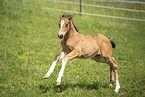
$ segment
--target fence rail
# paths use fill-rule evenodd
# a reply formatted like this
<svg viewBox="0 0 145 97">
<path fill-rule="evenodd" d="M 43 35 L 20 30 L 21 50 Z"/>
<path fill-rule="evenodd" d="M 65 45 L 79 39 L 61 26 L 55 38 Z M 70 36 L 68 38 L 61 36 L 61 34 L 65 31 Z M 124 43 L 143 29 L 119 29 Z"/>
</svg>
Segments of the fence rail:
<svg viewBox="0 0 145 97">
<path fill-rule="evenodd" d="M 118 10 L 128 11 L 141 12 L 145 12 L 144 10 L 140 10 L 128 9 L 121 8 L 111 7 L 105 6 L 95 5 L 82 3 L 82 5 L 86 6 L 97 7 L 109 9 L 113 9 Z M 55 0 L 44 0 L 47 1 L 53 1 L 62 3 L 71 4 L 75 4 L 80 5 L 80 3 L 74 2 L 63 1 Z M 145 2 L 144 1 L 144 3 L 145 3 Z"/>
<path fill-rule="evenodd" d="M 128 11 L 141 12 L 145 12 L 145 11 L 141 10 L 127 9 L 122 8 L 110 7 L 97 5 L 87 4 L 82 3 L 82 1 L 80 0 L 80 3 L 74 2 L 63 1 L 55 0 L 44 0 L 47 1 L 53 1 L 62 3 L 73 4 L 82 4 L 80 5 L 80 9 L 81 11 L 79 12 L 73 11 L 60 9 L 56 9 L 47 7 L 42 7 L 45 9 L 59 11 L 63 12 L 74 13 L 86 15 L 96 16 L 103 17 L 112 18 L 121 19 L 130 20 L 141 21 L 145 21 L 145 19 L 139 19 L 133 18 L 121 17 L 115 16 L 103 15 L 99 14 L 87 13 L 82 13 L 82 11 L 81 7 L 83 6 L 81 5 L 87 6 L 98 7 L 111 9 L 122 10 Z M 38 6 L 26 4 L 22 4 L 25 6 L 40 7 Z M 23 0 L 20 1 L 23 3 Z"/>
</svg>

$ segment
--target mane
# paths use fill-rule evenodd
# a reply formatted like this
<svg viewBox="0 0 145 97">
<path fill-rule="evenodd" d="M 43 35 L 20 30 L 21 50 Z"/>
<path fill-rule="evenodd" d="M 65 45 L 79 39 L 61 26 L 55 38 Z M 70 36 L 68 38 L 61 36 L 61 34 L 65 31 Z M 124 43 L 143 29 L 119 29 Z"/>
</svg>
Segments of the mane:
<svg viewBox="0 0 145 97">
<path fill-rule="evenodd" d="M 80 33 L 75 25 L 72 20 L 71 20 L 74 27 L 77 32 Z M 70 15 L 64 13 L 62 16 L 63 17 L 70 16 Z"/>
<path fill-rule="evenodd" d="M 80 33 L 77 28 L 74 24 L 72 20 L 72 23 L 75 29 L 78 33 Z"/>
</svg>

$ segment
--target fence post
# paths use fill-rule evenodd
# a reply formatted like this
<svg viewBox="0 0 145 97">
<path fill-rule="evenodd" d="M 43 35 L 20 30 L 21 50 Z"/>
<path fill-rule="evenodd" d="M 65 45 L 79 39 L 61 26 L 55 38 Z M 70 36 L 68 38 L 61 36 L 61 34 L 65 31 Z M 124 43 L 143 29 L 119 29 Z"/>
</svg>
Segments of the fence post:
<svg viewBox="0 0 145 97">
<path fill-rule="evenodd" d="M 83 11 L 83 4 L 82 6 L 83 0 L 80 0 L 80 15 L 82 15 Z"/>
<path fill-rule="evenodd" d="M 23 0 L 21 0 L 21 4 L 23 4 Z"/>
</svg>

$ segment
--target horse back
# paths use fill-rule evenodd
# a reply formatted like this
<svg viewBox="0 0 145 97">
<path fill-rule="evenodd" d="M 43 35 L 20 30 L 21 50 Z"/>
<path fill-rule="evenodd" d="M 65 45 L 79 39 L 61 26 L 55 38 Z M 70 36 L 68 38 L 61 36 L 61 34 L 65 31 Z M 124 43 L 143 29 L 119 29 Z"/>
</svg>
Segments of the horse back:
<svg viewBox="0 0 145 97">
<path fill-rule="evenodd" d="M 110 41 L 109 42 L 108 38 L 101 34 L 93 34 L 95 35 L 91 35 L 85 36 L 84 40 L 84 42 L 85 40 L 84 45 L 92 50 L 89 51 L 93 52 L 100 53 L 104 56 L 112 56 L 112 47 Z"/>
</svg>

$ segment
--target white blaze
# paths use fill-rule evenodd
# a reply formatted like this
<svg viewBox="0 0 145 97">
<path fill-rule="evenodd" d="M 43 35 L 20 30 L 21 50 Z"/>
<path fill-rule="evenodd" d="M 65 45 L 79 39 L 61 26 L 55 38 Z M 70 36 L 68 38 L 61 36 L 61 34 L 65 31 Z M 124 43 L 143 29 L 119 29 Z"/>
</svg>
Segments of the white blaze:
<svg viewBox="0 0 145 97">
<path fill-rule="evenodd" d="M 63 26 L 65 22 L 63 19 L 60 23 L 61 23 L 61 26 L 59 32 L 60 33 Z M 63 33 L 63 32 L 62 31 L 62 33 Z"/>
</svg>

